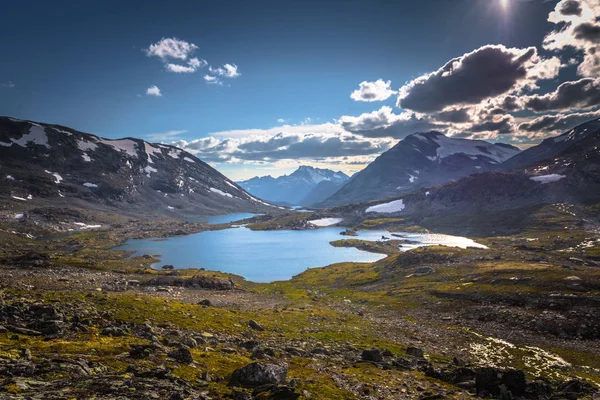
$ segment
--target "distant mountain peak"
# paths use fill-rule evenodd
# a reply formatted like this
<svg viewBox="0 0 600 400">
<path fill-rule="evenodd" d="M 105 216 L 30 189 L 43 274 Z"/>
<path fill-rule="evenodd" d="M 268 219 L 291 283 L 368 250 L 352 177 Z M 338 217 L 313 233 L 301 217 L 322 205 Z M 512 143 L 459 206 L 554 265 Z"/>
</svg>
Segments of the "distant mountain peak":
<svg viewBox="0 0 600 400">
<path fill-rule="evenodd" d="M 316 194 L 311 195 L 311 191 L 315 189 L 320 183 L 329 182 L 333 184 L 328 186 L 328 190 L 332 192 L 331 188 L 338 188 L 350 178 L 341 171 L 335 171 L 328 169 L 318 168 L 307 165 L 301 165 L 295 171 L 288 175 L 284 175 L 277 178 L 273 178 L 259 177 L 239 182 L 242 187 L 250 193 L 263 199 L 284 204 L 299 205 L 305 198 L 323 200 L 325 199 Z M 332 194 L 320 188 L 319 193 Z"/>
</svg>

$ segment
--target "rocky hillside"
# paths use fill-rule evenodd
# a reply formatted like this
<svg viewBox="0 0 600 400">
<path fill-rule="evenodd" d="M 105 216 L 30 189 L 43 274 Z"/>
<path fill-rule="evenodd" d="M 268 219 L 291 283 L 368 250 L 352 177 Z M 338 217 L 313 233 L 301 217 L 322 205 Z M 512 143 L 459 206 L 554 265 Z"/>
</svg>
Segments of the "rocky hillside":
<svg viewBox="0 0 600 400">
<path fill-rule="evenodd" d="M 437 132 L 412 134 L 380 156 L 363 170 L 353 176 L 351 180 L 332 196 L 319 205 L 327 207 L 369 200 L 379 199 L 409 193 L 421 188 L 443 184 L 473 174 L 491 170 L 497 165 L 518 154 L 519 150 L 515 147 L 503 144 L 494 144 L 483 141 L 451 138 Z"/>
<path fill-rule="evenodd" d="M 525 150 L 500 165 L 499 168 L 507 170 L 512 169 L 528 167 L 545 160 L 549 160 L 560 155 L 564 152 L 571 150 L 580 148 L 585 151 L 591 150 L 598 145 L 598 136 L 600 132 L 600 119 L 594 119 L 570 130 L 559 136 L 546 139 L 538 145 Z M 586 143 L 592 145 L 591 149 L 584 146 L 579 146 L 580 143 Z"/>
<path fill-rule="evenodd" d="M 321 169 L 308 166 L 301 166 L 290 175 L 286 175 L 276 178 L 269 176 L 257 177 L 244 181 L 238 182 L 240 186 L 253 195 L 265 200 L 281 204 L 294 205 L 309 205 L 323 200 L 334 191 L 342 186 L 349 178 L 347 175 L 340 171 L 336 172 L 328 169 Z"/>
<path fill-rule="evenodd" d="M 0 197 L 6 209 L 19 211 L 42 205 L 89 209 L 106 209 L 125 214 L 205 215 L 241 211 L 263 211 L 274 207 L 250 195 L 239 186 L 196 157 L 178 148 L 131 138 L 112 140 L 60 126 L 2 117 L 0 123 Z"/>
</svg>

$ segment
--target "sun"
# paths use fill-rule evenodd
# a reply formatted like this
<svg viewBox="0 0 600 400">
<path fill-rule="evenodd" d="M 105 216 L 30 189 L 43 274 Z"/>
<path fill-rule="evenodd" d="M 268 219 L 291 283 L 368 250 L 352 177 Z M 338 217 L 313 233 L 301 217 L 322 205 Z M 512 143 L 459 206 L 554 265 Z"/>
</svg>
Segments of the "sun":
<svg viewBox="0 0 600 400">
<path fill-rule="evenodd" d="M 500 2 L 500 6 L 505 10 L 507 10 L 509 8 L 510 4 L 510 0 L 499 0 Z"/>
</svg>

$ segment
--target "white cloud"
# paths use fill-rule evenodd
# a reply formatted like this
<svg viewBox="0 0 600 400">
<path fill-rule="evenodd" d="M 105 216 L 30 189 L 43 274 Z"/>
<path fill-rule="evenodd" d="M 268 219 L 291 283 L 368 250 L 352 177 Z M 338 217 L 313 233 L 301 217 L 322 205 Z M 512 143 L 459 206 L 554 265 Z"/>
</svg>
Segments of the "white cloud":
<svg viewBox="0 0 600 400">
<path fill-rule="evenodd" d="M 280 118 L 276 121 L 279 123 L 285 123 L 285 119 L 281 118 Z"/>
<path fill-rule="evenodd" d="M 170 63 L 166 65 L 166 69 L 171 72 L 180 73 L 191 73 L 197 71 L 194 67 Z"/>
<path fill-rule="evenodd" d="M 195 44 L 174 38 L 163 38 L 158 42 L 150 45 L 146 52 L 147 56 L 156 56 L 164 60 L 171 58 L 182 60 L 185 60 L 198 48 Z"/>
<path fill-rule="evenodd" d="M 561 51 L 567 47 L 583 53 L 583 60 L 578 67 L 578 74 L 587 77 L 596 77 L 600 75 L 600 21 L 600 0 L 560 0 L 549 16 L 548 21 L 557 25 L 557 28 L 545 37 L 543 47 L 548 50 Z"/>
<path fill-rule="evenodd" d="M 214 76 L 208 75 L 204 75 L 203 79 L 209 84 L 213 84 L 222 85 L 222 81 L 218 78 Z"/>
<path fill-rule="evenodd" d="M 229 64 L 225 63 L 222 67 L 212 68 L 214 67 L 209 67 L 209 71 L 214 74 L 220 76 L 227 78 L 235 78 L 240 76 L 241 75 L 238 71 L 238 69 L 237 65 L 233 64 Z"/>
<path fill-rule="evenodd" d="M 163 142 L 172 140 L 178 136 L 180 135 L 189 132 L 186 130 L 172 130 L 170 131 L 157 133 L 153 133 L 145 135 L 145 139 L 151 142 Z"/>
<path fill-rule="evenodd" d="M 149 87 L 146 92 L 146 95 L 152 96 L 156 96 L 158 97 L 162 96 L 162 95 L 159 88 L 155 85 L 154 85 L 150 87 Z"/>
<path fill-rule="evenodd" d="M 360 83 L 359 89 L 352 92 L 350 96 L 353 100 L 367 102 L 382 101 L 387 99 L 398 92 L 391 90 L 391 81 L 384 81 L 381 79 L 376 80 L 378 81 L 372 82 L 364 81 Z"/>
<path fill-rule="evenodd" d="M 9 88 L 14 88 L 16 86 L 13 81 L 9 81 L 5 83 L 0 83 L 0 87 Z"/>
<path fill-rule="evenodd" d="M 169 71 L 177 73 L 191 73 L 195 72 L 200 68 L 204 67 L 208 64 L 205 60 L 196 58 L 191 58 L 187 63 L 187 65 L 168 63 L 165 68 Z"/>
</svg>

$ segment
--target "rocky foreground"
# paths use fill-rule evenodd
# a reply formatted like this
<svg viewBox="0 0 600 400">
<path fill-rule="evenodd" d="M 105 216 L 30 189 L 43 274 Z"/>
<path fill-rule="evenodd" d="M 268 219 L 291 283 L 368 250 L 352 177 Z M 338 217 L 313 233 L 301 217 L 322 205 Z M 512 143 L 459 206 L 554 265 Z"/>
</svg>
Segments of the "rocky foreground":
<svg viewBox="0 0 600 400">
<path fill-rule="evenodd" d="M 126 223 L 112 229 L 36 240 L 1 233 L 4 245 L 0 257 L 0 399 L 440 399 L 444 398 L 551 399 L 598 399 L 600 384 L 600 247 L 594 221 L 578 218 L 580 210 L 555 205 L 535 213 L 526 223 L 529 228 L 516 235 L 478 238 L 489 250 L 431 247 L 402 253 L 390 252 L 388 257 L 374 264 L 345 263 L 308 271 L 288 281 L 257 285 L 234 276 L 204 270 L 156 271 L 148 268 L 155 260 L 151 257 L 123 258 L 123 253 L 106 251 L 137 229 Z M 371 227 L 404 228 L 397 219 L 362 221 Z M 165 225 L 155 232 L 145 231 L 144 236 L 159 236 L 174 230 L 192 229 Z"/>
</svg>

